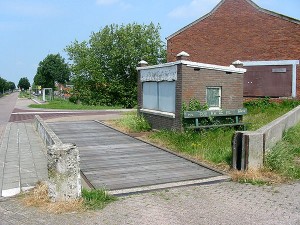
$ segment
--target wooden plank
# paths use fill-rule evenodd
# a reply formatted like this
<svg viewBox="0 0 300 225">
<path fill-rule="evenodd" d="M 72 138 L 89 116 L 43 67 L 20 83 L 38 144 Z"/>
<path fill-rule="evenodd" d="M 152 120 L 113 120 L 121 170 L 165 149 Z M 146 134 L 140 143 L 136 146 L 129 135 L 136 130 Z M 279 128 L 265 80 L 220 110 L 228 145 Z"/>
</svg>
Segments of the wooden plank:
<svg viewBox="0 0 300 225">
<path fill-rule="evenodd" d="M 48 124 L 63 142 L 68 142 L 75 143 L 79 148 L 81 160 L 81 169 L 89 181 L 96 187 L 102 187 L 103 185 L 110 189 L 118 189 L 166 183 L 170 182 L 183 181 L 194 179 L 198 179 L 221 175 L 216 172 L 203 167 L 170 153 L 136 139 L 123 134 L 112 129 L 95 122 L 90 121 L 76 122 L 54 123 Z"/>
</svg>

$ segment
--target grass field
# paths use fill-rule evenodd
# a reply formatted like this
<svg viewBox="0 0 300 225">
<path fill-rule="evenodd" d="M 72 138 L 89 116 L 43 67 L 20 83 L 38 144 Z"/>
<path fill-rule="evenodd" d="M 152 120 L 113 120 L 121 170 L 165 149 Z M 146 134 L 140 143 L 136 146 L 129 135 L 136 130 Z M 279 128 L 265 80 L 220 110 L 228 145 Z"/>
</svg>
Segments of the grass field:
<svg viewBox="0 0 300 225">
<path fill-rule="evenodd" d="M 78 104 L 71 103 L 70 101 L 61 99 L 55 99 L 55 100 L 48 102 L 45 104 L 33 104 L 28 107 L 35 108 L 53 109 L 57 109 L 76 110 L 95 110 L 114 109 L 120 109 L 123 107 L 117 106 L 94 106 Z"/>
</svg>

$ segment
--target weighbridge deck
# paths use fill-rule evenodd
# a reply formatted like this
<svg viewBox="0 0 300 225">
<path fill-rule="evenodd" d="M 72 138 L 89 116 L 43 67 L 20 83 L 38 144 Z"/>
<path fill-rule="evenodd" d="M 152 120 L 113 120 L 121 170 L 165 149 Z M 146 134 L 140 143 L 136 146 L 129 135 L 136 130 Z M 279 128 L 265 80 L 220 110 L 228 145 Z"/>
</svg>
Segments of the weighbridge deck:
<svg viewBox="0 0 300 225">
<path fill-rule="evenodd" d="M 210 179 L 217 180 L 224 180 L 224 176 L 217 172 L 183 158 L 137 139 L 122 133 L 95 121 L 77 121 L 75 122 L 57 122 L 48 124 L 60 139 L 65 143 L 74 143 L 79 147 L 80 155 L 80 166 L 83 173 L 92 185 L 96 188 L 100 188 L 104 187 L 110 190 L 122 190 L 148 186 L 152 186 L 166 184 L 175 184 L 179 182 L 183 185 L 190 184 L 196 184 Z"/>
</svg>

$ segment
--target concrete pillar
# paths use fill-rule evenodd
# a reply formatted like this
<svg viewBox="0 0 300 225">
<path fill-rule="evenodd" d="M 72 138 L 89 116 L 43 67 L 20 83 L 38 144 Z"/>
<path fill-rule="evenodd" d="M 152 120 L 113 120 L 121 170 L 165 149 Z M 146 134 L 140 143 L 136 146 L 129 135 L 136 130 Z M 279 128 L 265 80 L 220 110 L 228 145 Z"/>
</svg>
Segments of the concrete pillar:
<svg viewBox="0 0 300 225">
<path fill-rule="evenodd" d="M 237 68 L 243 68 L 243 62 L 242 62 L 239 60 L 238 60 L 234 62 L 233 61 L 232 65 Z"/>
<path fill-rule="evenodd" d="M 48 175 L 49 181 L 48 186 L 49 196 L 52 202 L 61 201 L 75 200 L 81 196 L 81 182 L 79 162 L 79 153 L 78 149 L 75 144 L 56 144 L 48 147 L 47 155 L 48 163 L 47 165 L 48 169 Z"/>
<path fill-rule="evenodd" d="M 143 60 L 138 63 L 138 67 L 144 67 L 148 66 L 148 63 L 145 61 Z"/>
<path fill-rule="evenodd" d="M 181 60 L 187 60 L 188 61 L 190 56 L 187 52 L 181 51 L 183 52 L 178 53 L 176 57 L 176 58 L 178 61 Z"/>
</svg>

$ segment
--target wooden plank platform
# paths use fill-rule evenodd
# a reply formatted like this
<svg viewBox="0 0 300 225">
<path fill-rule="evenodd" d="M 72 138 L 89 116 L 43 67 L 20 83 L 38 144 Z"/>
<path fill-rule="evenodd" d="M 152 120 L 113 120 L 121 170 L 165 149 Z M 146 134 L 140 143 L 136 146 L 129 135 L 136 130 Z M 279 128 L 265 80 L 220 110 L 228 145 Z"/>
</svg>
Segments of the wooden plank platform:
<svg viewBox="0 0 300 225">
<path fill-rule="evenodd" d="M 63 122 L 47 123 L 51 128 L 64 143 L 74 143 L 79 147 L 81 162 L 81 170 L 92 185 L 96 188 L 106 187 L 109 190 L 118 190 L 171 183 L 199 180 L 221 176 L 222 174 L 197 164 L 156 147 L 124 134 L 95 121 L 79 121 L 75 122 Z"/>
</svg>

